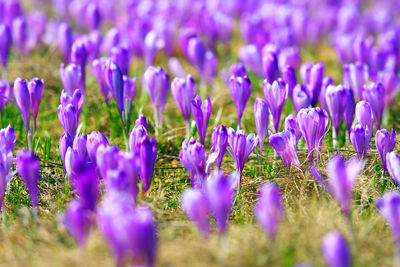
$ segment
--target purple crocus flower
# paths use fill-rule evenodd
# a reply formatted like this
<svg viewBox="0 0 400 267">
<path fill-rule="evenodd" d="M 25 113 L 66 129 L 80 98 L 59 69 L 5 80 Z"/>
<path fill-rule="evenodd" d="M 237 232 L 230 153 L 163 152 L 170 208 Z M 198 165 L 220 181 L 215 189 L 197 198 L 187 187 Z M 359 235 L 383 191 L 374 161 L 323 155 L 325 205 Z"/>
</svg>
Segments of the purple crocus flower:
<svg viewBox="0 0 400 267">
<path fill-rule="evenodd" d="M 348 78 L 350 79 L 349 83 L 350 87 L 357 99 L 361 99 L 362 95 L 362 89 L 368 79 L 368 66 L 359 62 L 357 62 L 357 63 L 349 65 L 349 76 Z M 348 84 L 344 80 L 344 85 Z"/>
<path fill-rule="evenodd" d="M 218 156 L 216 157 L 216 161 L 217 169 L 220 170 L 221 165 L 223 158 L 225 154 L 228 143 L 228 134 L 227 127 L 224 125 L 219 125 L 221 126 L 216 125 L 213 130 L 212 132 L 211 139 L 211 143 L 212 147 L 210 151 L 210 155 L 217 152 Z"/>
<path fill-rule="evenodd" d="M 217 171 L 213 171 L 205 185 L 205 193 L 208 200 L 208 205 L 210 210 L 212 214 L 215 219 L 217 227 L 222 234 L 226 233 L 227 221 L 232 208 L 234 197 L 234 189 L 236 185 L 231 182 L 229 178 L 225 177 L 224 173 L 216 170 Z"/>
<path fill-rule="evenodd" d="M 396 142 L 396 134 L 394 130 L 395 129 L 392 129 L 391 134 L 385 129 L 381 129 L 376 132 L 375 139 L 376 146 L 380 156 L 382 162 L 383 168 L 382 176 L 385 172 L 387 168 L 386 159 L 386 155 L 391 152 L 392 152 L 395 146 Z"/>
<path fill-rule="evenodd" d="M 60 104 L 58 108 L 58 117 L 64 132 L 68 133 L 71 137 L 73 139 L 75 138 L 76 132 L 78 126 L 79 118 L 78 112 L 76 108 L 73 104 L 68 104 L 64 106 Z"/>
<path fill-rule="evenodd" d="M 271 239 L 275 239 L 279 224 L 282 219 L 284 211 L 283 201 L 281 192 L 278 186 L 274 183 L 265 183 L 261 188 L 259 192 L 259 197 L 255 207 L 254 213 L 257 220 L 260 224 L 265 232 L 269 235 Z"/>
<path fill-rule="evenodd" d="M 188 125 L 188 131 L 190 131 L 189 127 L 191 111 L 191 103 L 196 93 L 196 86 L 193 77 L 189 74 L 184 78 L 174 78 L 171 84 L 171 93 L 175 101 L 181 112 L 184 119 Z"/>
<path fill-rule="evenodd" d="M 302 136 L 302 134 L 299 127 L 298 121 L 295 115 L 291 114 L 290 114 L 286 117 L 284 125 L 284 129 L 287 130 L 291 131 L 295 134 L 297 142 Z"/>
<path fill-rule="evenodd" d="M 292 99 L 293 94 L 293 90 L 297 83 L 297 77 L 295 71 L 295 69 L 291 66 L 285 66 L 282 71 L 282 78 L 285 83 L 286 85 L 287 83 L 288 94 L 291 99 Z"/>
<path fill-rule="evenodd" d="M 362 125 L 365 130 L 368 131 L 370 138 L 372 134 L 374 119 L 373 112 L 372 108 L 369 102 L 363 101 L 361 101 L 357 103 L 355 110 L 355 114 L 357 122 Z"/>
<path fill-rule="evenodd" d="M 16 167 L 18 172 L 25 182 L 30 195 L 31 203 L 32 207 L 35 209 L 35 213 L 37 216 L 38 196 L 39 191 L 38 184 L 40 176 L 40 162 L 38 158 L 34 154 L 32 151 L 24 150 L 19 150 L 16 157 Z"/>
<path fill-rule="evenodd" d="M 129 117 L 129 116 L 132 104 L 136 94 L 136 87 L 135 85 L 136 81 L 136 77 L 130 78 L 128 76 L 124 75 L 123 78 L 123 93 L 125 109 L 125 115 L 128 119 Z"/>
<path fill-rule="evenodd" d="M 100 145 L 97 150 L 96 155 L 96 163 L 102 178 L 105 179 L 107 172 L 111 169 L 115 170 L 118 166 L 118 147 L 115 145 L 111 145 L 103 146 L 105 145 Z"/>
<path fill-rule="evenodd" d="M 329 184 L 326 183 L 314 166 L 310 167 L 310 171 L 318 182 L 334 197 L 341 207 L 343 213 L 347 216 L 349 216 L 350 209 L 352 201 L 353 190 L 358 176 L 360 172 L 364 166 L 364 161 L 360 160 L 356 157 L 352 157 L 346 162 L 344 157 L 338 153 L 328 161 L 327 166 L 327 172 L 329 180 Z"/>
<path fill-rule="evenodd" d="M 327 263 L 330 267 L 351 267 L 351 255 L 349 246 L 346 241 L 341 234 L 337 231 L 331 231 L 325 235 L 322 244 L 322 253 Z"/>
<path fill-rule="evenodd" d="M 308 147 L 310 163 L 312 162 L 314 151 L 317 153 L 317 159 L 319 159 L 320 150 L 325 133 L 328 125 L 329 119 L 328 115 L 326 111 L 318 107 L 314 108 L 302 109 L 297 113 L 297 118 L 300 129 Z"/>
<path fill-rule="evenodd" d="M 327 88 L 325 98 L 327 107 L 330 114 L 331 119 L 333 127 L 333 138 L 334 148 L 337 148 L 337 136 L 342 120 L 346 107 L 349 93 L 347 89 L 346 89 L 341 85 L 335 86 L 330 84 Z"/>
<path fill-rule="evenodd" d="M 249 45 L 241 47 L 238 53 L 238 57 L 244 64 L 250 71 L 254 72 L 257 76 L 261 77 L 264 75 L 263 70 L 263 66 L 261 58 L 261 54 L 259 50 L 255 45 L 251 44 L 249 44 Z"/>
<path fill-rule="evenodd" d="M 196 97 L 192 100 L 191 104 L 191 108 L 194 119 L 196 123 L 197 129 L 201 143 L 204 144 L 208 124 L 212 109 L 212 105 L 209 96 L 208 96 L 206 100 L 202 101 L 200 95 L 196 95 Z"/>
<path fill-rule="evenodd" d="M 99 8 L 95 3 L 91 2 L 88 2 L 90 3 L 86 6 L 85 11 L 86 18 L 89 29 L 93 29 L 91 30 L 97 29 L 99 28 L 101 21 L 101 13 Z"/>
<path fill-rule="evenodd" d="M 229 87 L 229 78 L 233 76 L 236 77 L 248 77 L 248 75 L 245 67 L 244 64 L 239 62 L 240 63 L 234 63 L 230 66 L 229 71 L 227 76 L 226 73 L 222 72 L 221 75 L 225 75 L 223 77 L 223 79 L 228 85 Z"/>
<path fill-rule="evenodd" d="M 202 191 L 198 189 L 186 189 L 183 193 L 181 199 L 182 207 L 186 214 L 191 220 L 195 222 L 198 228 L 205 238 L 209 233 L 209 213 L 210 213 L 207 199 L 204 195 Z"/>
<path fill-rule="evenodd" d="M 140 176 L 145 192 L 149 190 L 152 180 L 154 172 L 155 164 L 157 156 L 157 143 L 155 137 L 150 139 L 148 136 L 144 136 L 143 138 L 137 146 L 139 146 L 140 168 Z"/>
<path fill-rule="evenodd" d="M 334 85 L 334 83 L 331 77 L 329 76 L 325 76 L 322 83 L 321 90 L 319 96 L 319 101 L 320 107 L 326 110 L 328 110 L 327 104 L 326 101 L 326 94 L 327 90 L 330 85 Z M 348 88 L 350 87 L 345 87 Z"/>
<path fill-rule="evenodd" d="M 236 106 L 236 108 L 238 119 L 238 129 L 240 129 L 243 112 L 246 106 L 246 104 L 250 96 L 252 89 L 251 83 L 249 78 L 246 76 L 242 77 L 240 76 L 234 77 L 236 76 L 231 76 L 229 82 L 229 89 Z"/>
<path fill-rule="evenodd" d="M 73 141 L 71 137 L 68 133 L 63 133 L 60 138 L 59 143 L 59 151 L 63 165 L 64 165 L 64 171 L 65 169 L 65 156 L 67 152 L 68 148 L 73 146 Z"/>
<path fill-rule="evenodd" d="M 357 153 L 359 158 L 361 159 L 365 159 L 367 152 L 370 148 L 370 143 L 371 135 L 368 130 L 364 128 L 361 124 L 357 124 L 352 127 L 350 131 L 350 140 Z"/>
<path fill-rule="evenodd" d="M 309 93 L 312 97 L 311 104 L 314 108 L 316 105 L 318 100 L 322 85 L 324 76 L 324 63 L 320 62 L 313 65 L 310 71 L 309 81 L 308 86 Z"/>
<path fill-rule="evenodd" d="M 71 47 L 71 52 L 70 57 L 71 63 L 73 63 L 79 66 L 80 66 L 81 72 L 82 73 L 81 78 L 81 85 L 80 89 L 84 90 L 85 88 L 85 80 L 86 74 L 85 76 L 86 63 L 88 55 L 88 53 L 85 45 L 85 41 L 80 39 L 76 39 L 78 40 L 75 40 Z"/>
<path fill-rule="evenodd" d="M 278 57 L 277 56 L 275 52 L 270 50 L 263 53 L 262 60 L 262 66 L 264 71 L 265 79 L 266 82 L 271 83 L 278 79 L 279 75 Z"/>
<path fill-rule="evenodd" d="M 57 39 L 58 43 L 58 48 L 60 51 L 64 62 L 67 63 L 70 61 L 71 47 L 72 47 L 73 39 L 72 31 L 70 25 L 66 22 L 62 22 L 58 27 Z"/>
<path fill-rule="evenodd" d="M 9 125 L 5 128 L 0 130 L 0 150 L 6 150 L 13 151 L 15 146 L 16 141 L 16 137 L 15 132 L 12 126 L 10 125 Z"/>
<path fill-rule="evenodd" d="M 297 140 L 295 134 L 293 130 L 286 130 L 279 133 L 270 133 L 269 138 L 270 145 L 274 149 L 281 159 L 285 166 L 289 167 L 293 165 L 300 168 L 300 163 L 297 154 Z"/>
<path fill-rule="evenodd" d="M 29 122 L 30 120 L 30 96 L 27 83 L 24 79 L 18 77 L 15 81 L 13 89 L 16 102 L 21 113 L 21 116 L 24 122 L 26 129 L 27 132 L 31 131 L 30 130 Z"/>
<path fill-rule="evenodd" d="M 257 139 L 254 133 L 250 133 L 247 137 L 244 131 L 240 129 L 237 133 L 231 128 L 229 128 L 228 133 L 228 142 L 229 146 L 228 151 L 230 154 L 236 165 L 237 171 L 241 174 L 244 168 L 244 165 L 250 155 L 253 151 L 257 145 Z"/>
<path fill-rule="evenodd" d="M 384 99 L 385 95 L 385 91 L 381 83 L 372 83 L 364 86 L 362 91 L 363 99 L 369 102 L 373 111 L 374 117 L 376 124 L 377 128 L 380 129 L 383 114 L 385 106 L 385 102 L 381 100 Z"/>
<path fill-rule="evenodd" d="M 148 136 L 147 121 L 146 124 L 136 123 L 130 134 L 129 141 L 129 145 L 130 151 L 134 153 L 136 155 L 138 152 L 139 154 L 139 144 L 143 137 Z M 138 122 L 138 121 L 139 120 L 135 121 Z"/>
<path fill-rule="evenodd" d="M 0 27 L 0 55 L 1 63 L 4 70 L 7 66 L 9 53 L 12 42 L 12 39 L 10 30 L 8 26 L 4 24 L 1 24 Z"/>
<path fill-rule="evenodd" d="M 7 80 L 0 79 L 0 111 L 3 115 L 4 113 L 4 109 L 5 107 L 8 103 L 12 96 L 12 88 Z"/>
<path fill-rule="evenodd" d="M 298 84 L 293 88 L 292 95 L 292 102 L 295 109 L 296 113 L 303 108 L 308 108 L 311 104 L 312 98 L 309 94 L 308 89 L 307 91 L 307 86 L 303 84 Z"/>
<path fill-rule="evenodd" d="M 153 104 L 155 114 L 156 118 L 156 127 L 160 127 L 162 124 L 162 115 L 167 100 L 169 88 L 169 76 L 161 67 L 157 67 L 149 66 L 146 70 L 144 74 L 144 79 L 143 81 L 147 91 Z"/>
<path fill-rule="evenodd" d="M 77 200 L 72 200 L 68 205 L 66 209 L 65 213 L 62 214 L 60 219 L 63 224 L 70 235 L 71 234 L 74 238 L 79 246 L 83 247 L 86 243 L 87 238 L 89 234 L 91 226 L 93 222 L 92 216 L 90 210 L 88 210 L 83 206 L 81 201 Z"/>
<path fill-rule="evenodd" d="M 10 173 L 11 165 L 12 167 L 13 155 L 13 151 L 5 147 L 5 148 L 1 149 L 0 152 L 0 210 L 4 209 L 3 208 L 5 192 L 7 187 L 7 185 L 10 180 L 12 176 Z M 15 142 L 15 137 L 14 140 Z"/>
<path fill-rule="evenodd" d="M 84 132 L 80 135 L 75 137 L 74 141 L 73 139 L 73 144 L 72 146 L 73 148 L 78 154 L 81 158 L 86 160 L 87 162 L 89 159 L 87 148 L 87 136 Z"/>
<path fill-rule="evenodd" d="M 109 60 L 106 64 L 104 71 L 104 77 L 107 85 L 114 98 L 121 116 L 122 116 L 125 123 L 125 119 L 123 115 L 125 107 L 124 100 L 124 90 L 123 75 L 120 68 L 119 67 L 116 63 L 111 60 Z"/>
<path fill-rule="evenodd" d="M 263 85 L 263 90 L 265 99 L 268 105 L 268 106 L 273 118 L 273 122 L 275 131 L 276 133 L 278 130 L 280 121 L 281 113 L 283 106 L 287 98 L 287 88 L 279 81 L 275 81 L 271 84 L 266 81 L 268 80 L 264 80 Z"/>
<path fill-rule="evenodd" d="M 254 111 L 255 121 L 257 132 L 257 136 L 260 147 L 260 154 L 262 154 L 264 142 L 266 138 L 268 130 L 269 120 L 269 114 L 268 105 L 266 101 L 264 99 L 260 98 L 256 98 L 256 99 L 254 103 Z"/>
<path fill-rule="evenodd" d="M 29 48 L 28 49 L 27 43 L 28 39 L 27 26 L 25 16 L 20 16 L 16 18 L 12 21 L 11 27 L 11 31 L 12 41 L 14 45 L 17 49 L 22 55 L 27 56 Z"/>
<path fill-rule="evenodd" d="M 110 90 L 108 85 L 106 81 L 104 73 L 105 73 L 105 69 L 108 59 L 104 58 L 99 58 L 101 59 L 96 59 L 92 61 L 92 71 L 96 79 L 101 92 L 107 104 L 109 103 L 110 97 Z"/>
<path fill-rule="evenodd" d="M 187 76 L 187 74 L 178 58 L 172 57 L 168 59 L 168 68 L 171 73 L 175 76 L 181 78 L 183 78 Z"/>
<path fill-rule="evenodd" d="M 28 82 L 28 89 L 30 97 L 30 101 L 32 110 L 33 126 L 33 133 L 35 133 L 36 129 L 36 121 L 42 96 L 43 95 L 44 85 L 43 80 L 42 80 L 38 78 L 34 78 Z"/>
<path fill-rule="evenodd" d="M 347 103 L 344 114 L 345 121 L 347 128 L 348 133 L 350 133 L 350 131 L 352 124 L 354 120 L 355 108 L 355 102 L 353 92 L 352 90 L 348 90 L 348 98 Z"/>
<path fill-rule="evenodd" d="M 392 232 L 393 237 L 396 249 L 394 250 L 397 258 L 400 248 L 400 193 L 397 191 L 391 191 L 384 194 L 383 197 L 377 199 L 375 203 L 377 208 L 379 212 L 386 221 L 390 227 Z"/>
<path fill-rule="evenodd" d="M 107 139 L 101 132 L 97 131 L 92 131 L 87 137 L 87 149 L 89 158 L 92 162 L 96 163 L 96 159 L 97 151 L 100 145 L 104 145 L 105 146 L 109 145 L 109 143 Z"/>
<path fill-rule="evenodd" d="M 386 154 L 386 159 L 387 169 L 390 175 L 397 184 L 398 185 L 400 185 L 400 157 L 393 151 Z"/>
<path fill-rule="evenodd" d="M 130 54 L 128 49 L 120 45 L 112 48 L 110 52 L 110 59 L 117 64 L 121 71 L 123 75 L 128 75 L 128 73 L 130 65 Z"/>
<path fill-rule="evenodd" d="M 390 106 L 397 95 L 399 91 L 400 78 L 398 74 L 394 71 L 383 71 L 378 74 L 378 80 L 382 83 L 385 90 L 385 106 Z"/>
<path fill-rule="evenodd" d="M 79 65 L 74 64 L 70 64 L 66 67 L 64 69 L 64 64 L 61 64 L 60 69 L 60 75 L 64 90 L 69 94 L 71 95 L 74 93 L 75 89 L 79 89 L 77 88 L 83 89 L 81 82 L 82 80 L 82 73 Z"/>
</svg>

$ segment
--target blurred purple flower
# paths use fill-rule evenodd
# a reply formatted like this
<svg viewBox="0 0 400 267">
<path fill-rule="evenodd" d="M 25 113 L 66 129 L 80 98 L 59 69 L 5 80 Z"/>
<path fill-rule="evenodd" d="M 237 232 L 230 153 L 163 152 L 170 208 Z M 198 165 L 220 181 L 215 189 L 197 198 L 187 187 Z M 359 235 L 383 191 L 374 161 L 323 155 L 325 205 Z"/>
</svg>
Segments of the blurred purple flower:
<svg viewBox="0 0 400 267">
<path fill-rule="evenodd" d="M 207 199 L 203 193 L 200 189 L 186 189 L 183 193 L 181 199 L 182 207 L 186 214 L 191 220 L 195 222 L 198 228 L 205 238 L 209 233 L 209 213 L 210 213 Z"/>
<path fill-rule="evenodd" d="M 297 78 L 295 70 L 292 66 L 285 66 L 282 70 L 282 78 L 286 85 L 288 90 L 288 94 L 291 99 L 293 99 L 293 90 L 297 83 Z"/>
<path fill-rule="evenodd" d="M 385 90 L 382 85 L 381 83 L 371 83 L 373 84 L 363 86 L 363 92 L 362 90 L 363 99 L 369 102 L 373 111 L 374 117 L 376 124 L 377 128 L 380 129 L 383 114 L 385 106 L 385 102 L 381 100 L 385 98 Z"/>
<path fill-rule="evenodd" d="M 278 60 L 276 53 L 272 51 L 267 51 L 264 53 L 263 51 L 262 60 L 262 65 L 264 72 L 265 77 L 265 81 L 271 84 L 278 79 L 279 75 L 279 71 Z"/>
<path fill-rule="evenodd" d="M 394 148 L 396 143 L 396 134 L 394 130 L 395 129 L 392 129 L 391 134 L 385 129 L 381 129 L 376 132 L 375 139 L 376 146 L 380 156 L 382 162 L 383 168 L 383 173 L 381 174 L 384 174 L 387 168 L 386 157 L 387 154 L 393 151 Z"/>
<path fill-rule="evenodd" d="M 83 89 L 81 82 L 82 80 L 82 75 L 81 70 L 79 66 L 75 64 L 70 64 L 66 67 L 64 69 L 64 64 L 61 64 L 60 69 L 60 75 L 62 82 L 64 90 L 70 95 L 74 94 L 75 89 L 79 89 L 77 88 Z"/>
<path fill-rule="evenodd" d="M 350 248 L 346 241 L 341 234 L 337 231 L 331 231 L 325 235 L 322 244 L 322 252 L 326 262 L 331 267 L 351 267 L 351 255 Z"/>
<path fill-rule="evenodd" d="M 10 48 L 12 44 L 12 38 L 10 30 L 8 26 L 4 24 L 1 24 L 0 27 L 0 57 L 3 68 L 5 68 L 7 67 L 9 52 L 10 52 Z"/>
<path fill-rule="evenodd" d="M 307 86 L 303 84 L 298 84 L 293 88 L 292 95 L 292 102 L 295 109 L 296 113 L 302 109 L 303 108 L 308 108 L 311 104 L 312 98 L 309 94 L 308 89 L 307 91 Z"/>
<path fill-rule="evenodd" d="M 101 59 L 96 59 L 92 61 L 92 71 L 96 79 L 101 92 L 107 104 L 109 103 L 110 96 L 109 96 L 111 92 L 110 91 L 109 86 L 108 86 L 104 75 L 106 66 L 107 60 L 106 58 L 99 58 Z"/>
<path fill-rule="evenodd" d="M 171 93 L 173 97 L 181 112 L 184 119 L 188 124 L 190 123 L 191 109 L 191 104 L 194 97 L 196 93 L 196 86 L 193 77 L 189 74 L 184 78 L 174 78 L 171 84 Z"/>
<path fill-rule="evenodd" d="M 4 109 L 10 100 L 12 96 L 12 87 L 11 87 L 9 82 L 5 80 L 1 79 L 0 80 L 0 111 L 3 115 L 4 113 Z"/>
<path fill-rule="evenodd" d="M 254 45 L 250 44 L 245 46 L 244 46 L 239 49 L 238 56 L 239 59 L 250 71 L 254 72 L 257 76 L 262 77 L 264 76 L 263 67 L 261 58 L 261 54 L 257 47 Z"/>
<path fill-rule="evenodd" d="M 121 71 L 123 75 L 128 75 L 128 73 L 130 65 L 131 60 L 129 51 L 126 47 L 119 45 L 120 46 L 115 46 L 111 48 L 110 55 L 110 59 L 116 64 L 117 64 Z"/>
<path fill-rule="evenodd" d="M 64 63 L 69 63 L 70 59 L 71 49 L 73 41 L 73 36 L 72 31 L 70 26 L 67 22 L 63 22 L 58 26 L 57 39 L 58 45 L 58 49 L 60 50 L 62 58 Z"/>
<path fill-rule="evenodd" d="M 98 131 L 92 131 L 87 137 L 87 149 L 89 158 L 92 162 L 96 164 L 97 163 L 96 156 L 97 155 L 97 151 L 100 145 L 105 145 L 103 146 L 109 145 L 109 143 L 105 136 L 100 132 Z"/>
</svg>

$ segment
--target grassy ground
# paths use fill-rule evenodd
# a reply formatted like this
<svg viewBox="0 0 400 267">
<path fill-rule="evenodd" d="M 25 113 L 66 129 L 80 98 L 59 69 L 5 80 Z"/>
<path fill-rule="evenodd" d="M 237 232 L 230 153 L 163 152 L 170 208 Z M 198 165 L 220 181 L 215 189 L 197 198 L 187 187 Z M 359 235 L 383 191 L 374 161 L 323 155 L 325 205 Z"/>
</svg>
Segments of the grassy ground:
<svg viewBox="0 0 400 267">
<path fill-rule="evenodd" d="M 368 155 L 366 165 L 360 176 L 355 190 L 351 226 L 347 223 L 335 201 L 315 182 L 307 171 L 304 176 L 298 169 L 286 169 L 279 159 L 275 158 L 272 148 L 267 144 L 263 156 L 257 151 L 251 155 L 245 167 L 242 193 L 233 211 L 227 236 L 221 239 L 215 231 L 207 240 L 202 239 L 195 228 L 185 217 L 180 207 L 180 198 L 182 191 L 190 186 L 188 174 L 179 161 L 178 154 L 185 135 L 185 124 L 170 95 L 164 117 L 165 126 L 158 137 L 158 157 L 153 184 L 148 196 L 140 198 L 141 203 L 147 202 L 153 209 L 158 222 L 159 234 L 158 266 L 291 266 L 300 262 L 307 262 L 317 266 L 324 266 L 320 245 L 324 234 L 333 229 L 339 229 L 351 244 L 355 266 L 391 266 L 393 248 L 390 230 L 374 208 L 374 200 L 385 192 L 396 187 L 388 175 L 381 179 L 381 163 L 374 145 Z M 37 153 L 42 161 L 42 172 L 40 184 L 40 197 L 39 218 L 35 223 L 30 216 L 29 199 L 25 187 L 18 176 L 14 177 L 6 194 L 6 218 L 0 231 L 0 266 L 113 266 L 113 259 L 99 233 L 95 231 L 91 234 L 86 248 L 82 251 L 75 245 L 74 241 L 57 222 L 57 215 L 72 198 L 72 192 L 65 183 L 61 161 L 58 152 L 58 139 L 62 132 L 57 116 L 61 84 L 58 73 L 60 60 L 59 55 L 51 49 L 43 48 L 28 58 L 21 59 L 13 56 L 9 68 L 10 81 L 19 76 L 28 79 L 37 76 L 45 80 L 45 91 L 38 118 L 38 132 L 35 140 Z M 110 141 L 124 149 L 123 137 L 116 119 L 117 114 L 115 104 L 110 114 L 100 96 L 98 86 L 90 73 L 87 78 L 86 101 L 81 117 L 82 132 L 102 131 Z M 269 240 L 254 220 L 253 209 L 259 186 L 267 181 L 275 181 L 282 190 L 286 209 L 284 220 L 274 243 Z M 203 97 L 210 93 L 213 106 L 206 143 L 206 147 L 209 151 L 211 130 L 217 122 L 236 128 L 236 111 L 227 87 L 218 76 L 214 84 L 200 89 Z M 326 74 L 332 76 L 336 82 L 340 82 L 341 70 L 335 62 L 335 55 L 326 44 L 317 49 L 306 48 L 302 50 L 303 62 L 323 60 L 326 65 Z M 26 147 L 26 138 L 22 121 L 15 107 L 9 104 L 1 121 L 3 127 L 11 123 L 17 132 L 17 148 Z M 262 80 L 252 75 L 253 92 L 246 108 L 242 124 L 248 134 L 255 131 L 253 112 L 254 98 L 262 96 Z M 150 121 L 152 135 L 152 109 L 146 94 L 141 94 L 141 85 L 137 83 L 138 92 L 132 119 L 140 112 L 144 113 Z M 329 130 L 325 138 L 320 169 L 324 174 L 326 162 L 335 152 L 332 148 L 331 131 Z M 233 47 L 230 53 L 224 53 L 220 46 L 219 51 L 223 56 L 220 69 L 227 68 L 234 62 L 237 49 Z M 340 152 L 347 157 L 354 154 L 352 146 L 345 142 L 344 124 L 340 133 Z M 301 140 L 298 146 L 299 154 L 304 169 L 308 168 L 306 144 Z M 140 78 L 144 70 L 143 63 L 135 58 L 130 75 Z M 391 123 L 383 126 L 399 128 L 394 106 L 389 113 Z M 222 167 L 227 172 L 234 170 L 234 164 L 227 154 Z M 284 117 L 294 111 L 289 100 L 281 119 L 282 129 Z M 158 63 L 166 68 L 165 57 L 159 57 Z"/>
</svg>

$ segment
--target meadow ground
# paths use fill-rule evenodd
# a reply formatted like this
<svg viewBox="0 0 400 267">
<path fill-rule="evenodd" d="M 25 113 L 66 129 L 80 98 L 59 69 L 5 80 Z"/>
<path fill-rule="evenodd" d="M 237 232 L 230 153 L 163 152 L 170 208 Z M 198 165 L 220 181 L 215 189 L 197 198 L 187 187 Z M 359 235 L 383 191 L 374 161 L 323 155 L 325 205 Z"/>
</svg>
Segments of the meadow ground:
<svg viewBox="0 0 400 267">
<path fill-rule="evenodd" d="M 368 153 L 366 165 L 359 177 L 354 194 L 350 225 L 341 213 L 336 201 L 315 182 L 308 171 L 307 151 L 304 140 L 299 140 L 298 151 L 304 173 L 295 168 L 286 169 L 266 141 L 264 153 L 260 155 L 258 147 L 250 157 L 244 170 L 242 191 L 233 210 L 227 235 L 221 239 L 215 230 L 207 240 L 202 239 L 193 224 L 187 220 L 180 207 L 180 197 L 183 190 L 190 187 L 189 175 L 180 163 L 178 155 L 185 136 L 185 124 L 171 96 L 169 98 L 164 115 L 164 127 L 157 137 L 158 155 L 154 180 L 148 195 L 140 194 L 139 203 L 148 203 L 153 209 L 158 223 L 159 239 L 157 266 L 291 266 L 301 262 L 311 263 L 315 266 L 324 266 L 321 250 L 322 237 L 329 231 L 336 229 L 343 233 L 351 246 L 355 266 L 392 266 L 393 247 L 390 229 L 374 207 L 374 199 L 396 186 L 389 176 L 381 177 L 382 166 L 372 139 L 372 149 Z M 58 140 L 62 131 L 57 115 L 61 85 L 59 77 L 59 64 L 61 60 L 57 52 L 47 47 L 37 51 L 29 58 L 18 58 L 12 56 L 9 68 L 9 77 L 11 81 L 20 76 L 27 79 L 37 76 L 45 80 L 45 91 L 38 118 L 38 130 L 35 140 L 35 150 L 41 160 L 42 168 L 40 185 L 39 216 L 36 222 L 30 217 L 29 198 L 19 176 L 14 176 L 7 191 L 5 219 L 0 231 L 0 266 L 114 266 L 114 261 L 105 242 L 97 231 L 92 231 L 86 248 L 81 250 L 58 222 L 57 215 L 65 209 L 67 203 L 74 197 L 64 178 L 64 173 L 58 150 Z M 101 130 L 111 142 L 123 149 L 124 145 L 115 104 L 108 108 L 101 97 L 95 78 L 89 73 L 87 79 L 86 100 L 81 117 L 80 132 L 89 133 L 94 130 Z M 268 180 L 278 184 L 284 195 L 285 215 L 275 242 L 270 241 L 253 218 L 253 209 L 259 187 Z M 206 149 L 210 149 L 210 136 L 213 126 L 218 123 L 236 128 L 236 111 L 228 89 L 219 75 L 212 85 L 197 87 L 202 97 L 210 95 L 213 107 L 206 140 Z M 341 79 L 341 70 L 335 61 L 335 54 L 326 44 L 316 49 L 302 48 L 302 61 L 325 61 L 325 74 L 330 76 L 339 84 Z M 144 63 L 135 58 L 129 75 L 138 77 L 136 100 L 132 120 L 136 118 L 137 114 L 143 112 L 150 121 L 150 134 L 154 135 L 152 107 L 146 93 L 141 93 L 140 78 L 144 71 Z M 11 123 L 17 134 L 17 149 L 27 146 L 22 120 L 16 108 L 9 104 L 0 122 L 3 128 Z M 242 124 L 246 133 L 255 132 L 253 104 L 256 97 L 262 97 L 262 79 L 252 76 L 253 91 L 245 112 Z M 319 168 L 324 174 L 327 160 L 334 155 L 330 129 L 325 136 Z M 233 47 L 228 52 L 219 46 L 219 54 L 224 55 L 220 60 L 220 70 L 226 69 L 235 61 L 237 49 Z M 384 128 L 398 130 L 400 119 L 397 115 L 398 104 L 389 110 Z M 345 137 L 345 125 L 339 134 L 339 151 L 347 157 L 356 153 Z M 234 171 L 234 164 L 227 153 L 222 168 L 227 172 Z M 285 116 L 294 111 L 288 99 L 281 118 L 281 129 Z M 162 55 L 156 62 L 162 66 L 167 67 Z M 189 66 L 184 66 L 192 73 L 197 72 Z"/>
</svg>

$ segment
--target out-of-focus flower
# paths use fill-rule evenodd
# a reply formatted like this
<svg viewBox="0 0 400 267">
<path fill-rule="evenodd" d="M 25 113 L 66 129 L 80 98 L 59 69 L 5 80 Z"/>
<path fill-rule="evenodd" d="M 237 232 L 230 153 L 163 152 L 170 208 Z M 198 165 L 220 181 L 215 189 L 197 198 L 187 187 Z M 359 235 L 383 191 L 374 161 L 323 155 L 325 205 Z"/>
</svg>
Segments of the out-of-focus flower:
<svg viewBox="0 0 400 267">
<path fill-rule="evenodd" d="M 298 84 L 293 88 L 292 97 L 292 102 L 295 109 L 296 113 L 302 109 L 302 108 L 306 108 L 310 107 L 312 99 L 312 98 L 309 94 L 307 88 L 307 86 L 303 84 Z"/>
<path fill-rule="evenodd" d="M 171 93 L 182 114 L 183 118 L 188 124 L 190 120 L 191 110 L 191 104 L 194 97 L 196 93 L 196 86 L 193 78 L 190 74 L 183 78 L 174 78 L 171 84 Z"/>
<path fill-rule="evenodd" d="M 385 91 L 381 83 L 372 83 L 369 85 L 365 85 L 363 88 L 363 93 L 362 91 L 363 99 L 364 99 L 369 102 L 373 111 L 374 117 L 376 124 L 377 128 L 380 129 L 383 114 L 385 106 L 385 102 L 381 100 L 385 98 Z"/>
<path fill-rule="evenodd" d="M 82 75 L 81 71 L 80 66 L 79 66 L 75 64 L 70 64 L 66 67 L 64 69 L 64 64 L 61 64 L 60 69 L 60 75 L 64 90 L 69 94 L 72 95 L 76 89 L 80 88 L 81 89 L 83 88 L 81 83 L 82 79 Z"/>
<path fill-rule="evenodd" d="M 387 154 L 393 151 L 394 148 L 396 143 L 396 134 L 394 130 L 395 129 L 392 129 L 391 134 L 385 129 L 381 129 L 376 132 L 375 139 L 376 146 L 380 156 L 383 167 L 383 174 L 384 174 L 387 168 L 386 157 Z"/>
<path fill-rule="evenodd" d="M 203 235 L 207 236 L 209 232 L 209 213 L 210 213 L 207 199 L 203 194 L 202 190 L 198 189 L 186 189 L 183 193 L 181 199 L 182 207 L 186 214 L 191 220 L 195 222 L 198 228 Z"/>
<path fill-rule="evenodd" d="M 330 267 L 351 267 L 351 255 L 349 246 L 346 241 L 341 234 L 337 231 L 332 231 L 325 235 L 322 244 L 322 253 L 326 261 Z"/>
</svg>

